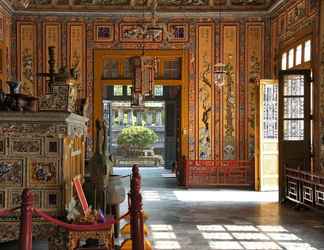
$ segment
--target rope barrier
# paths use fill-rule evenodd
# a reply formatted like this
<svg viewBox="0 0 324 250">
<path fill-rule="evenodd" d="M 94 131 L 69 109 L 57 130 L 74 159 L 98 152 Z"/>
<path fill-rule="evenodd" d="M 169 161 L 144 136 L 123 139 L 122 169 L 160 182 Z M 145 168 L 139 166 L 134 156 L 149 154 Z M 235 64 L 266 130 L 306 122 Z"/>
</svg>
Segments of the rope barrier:
<svg viewBox="0 0 324 250">
<path fill-rule="evenodd" d="M 17 210 L 21 208 L 20 206 L 18 207 L 17 207 L 10 209 L 0 211 L 0 217 L 6 217 L 12 214 Z"/>
<path fill-rule="evenodd" d="M 104 231 L 110 228 L 115 222 L 115 220 L 111 218 L 108 219 L 107 222 L 106 222 L 102 224 L 91 224 L 87 225 L 79 224 L 69 224 L 61 221 L 53 217 L 38 209 L 34 208 L 33 211 L 39 216 L 43 218 L 43 219 L 56 225 L 64 228 L 71 231 Z"/>
<path fill-rule="evenodd" d="M 123 215 L 117 219 L 116 219 L 115 223 L 116 223 L 128 216 L 130 213 L 129 211 L 127 212 Z"/>
</svg>

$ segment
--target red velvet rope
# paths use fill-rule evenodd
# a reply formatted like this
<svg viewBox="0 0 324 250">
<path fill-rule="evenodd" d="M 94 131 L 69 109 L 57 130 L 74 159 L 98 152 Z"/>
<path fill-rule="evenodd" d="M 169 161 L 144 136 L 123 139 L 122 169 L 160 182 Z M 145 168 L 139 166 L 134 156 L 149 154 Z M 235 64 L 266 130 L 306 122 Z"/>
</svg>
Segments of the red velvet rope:
<svg viewBox="0 0 324 250">
<path fill-rule="evenodd" d="M 130 214 L 129 210 L 128 212 L 126 212 L 123 216 L 119 217 L 116 221 L 117 222 L 123 219 Z"/>
<path fill-rule="evenodd" d="M 109 218 L 105 223 L 101 224 L 93 224 L 85 225 L 75 224 L 71 224 L 65 223 L 53 217 L 38 209 L 34 208 L 33 211 L 39 216 L 43 218 L 43 219 L 56 225 L 64 228 L 71 231 L 104 231 L 108 229 L 110 229 L 111 225 L 113 225 L 115 221 L 113 220 L 115 219 Z"/>
<path fill-rule="evenodd" d="M 4 210 L 0 211 L 0 217 L 6 217 L 12 214 L 13 214 L 14 211 L 20 208 L 21 207 L 15 207 L 17 208 L 7 209 L 9 210 Z"/>
</svg>

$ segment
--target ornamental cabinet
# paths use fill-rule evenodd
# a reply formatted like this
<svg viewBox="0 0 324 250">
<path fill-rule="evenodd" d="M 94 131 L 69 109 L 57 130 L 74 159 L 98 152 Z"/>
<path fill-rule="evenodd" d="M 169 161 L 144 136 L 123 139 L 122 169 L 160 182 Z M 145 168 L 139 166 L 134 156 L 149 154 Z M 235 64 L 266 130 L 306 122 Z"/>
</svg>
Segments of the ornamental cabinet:
<svg viewBox="0 0 324 250">
<path fill-rule="evenodd" d="M 34 206 L 54 215 L 63 215 L 65 206 L 69 201 L 72 195 L 72 178 L 79 174 L 84 175 L 85 142 L 87 118 L 68 112 L 0 112 L 0 209 L 9 208 L 13 208 L 19 206 L 21 201 L 21 193 L 24 188 L 31 188 L 34 194 Z"/>
</svg>

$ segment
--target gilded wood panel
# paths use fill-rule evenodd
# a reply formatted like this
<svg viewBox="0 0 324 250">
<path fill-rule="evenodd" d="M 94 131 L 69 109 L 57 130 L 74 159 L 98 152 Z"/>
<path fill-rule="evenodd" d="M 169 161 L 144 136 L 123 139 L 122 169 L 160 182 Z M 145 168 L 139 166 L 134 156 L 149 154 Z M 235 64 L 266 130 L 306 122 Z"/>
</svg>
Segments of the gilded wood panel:
<svg viewBox="0 0 324 250">
<path fill-rule="evenodd" d="M 223 112 L 222 118 L 223 132 L 223 160 L 233 160 L 237 158 L 237 111 L 236 113 L 237 105 L 237 89 L 238 75 L 239 53 L 238 55 L 239 47 L 239 28 L 237 24 L 227 24 L 223 26 L 222 31 L 223 61 L 226 65 L 227 69 L 227 79 L 226 83 L 223 87 L 223 98 L 222 102 L 223 106 L 222 108 Z"/>
<path fill-rule="evenodd" d="M 2 13 L 0 8 L 0 80 L 3 82 L 0 82 L 0 90 L 1 88 L 6 91 L 7 91 L 8 88 L 6 82 L 11 75 L 11 62 L 10 58 L 11 54 L 11 18 L 3 13 Z"/>
<path fill-rule="evenodd" d="M 78 77 L 78 81 L 80 84 L 80 93 L 82 97 L 85 96 L 86 87 L 85 70 L 85 64 L 86 60 L 85 53 L 85 46 L 86 42 L 85 37 L 85 24 L 83 23 L 69 23 L 68 26 L 68 65 L 69 69 L 73 68 L 77 70 Z"/>
<path fill-rule="evenodd" d="M 18 61 L 17 65 L 18 73 L 18 79 L 22 81 L 21 93 L 28 95 L 36 96 L 37 94 L 36 65 L 36 53 L 37 55 L 36 46 L 36 27 L 34 23 L 18 23 L 18 35 L 17 33 L 18 41 L 18 47 L 17 51 Z"/>
<path fill-rule="evenodd" d="M 200 160 L 209 160 L 213 159 L 213 147 L 212 149 L 213 141 L 213 105 L 212 105 L 214 96 L 213 95 L 214 87 L 212 83 L 212 67 L 214 59 L 213 55 L 214 47 L 213 43 L 214 39 L 213 24 L 202 24 L 198 26 L 198 33 L 197 37 L 198 41 L 197 49 L 198 57 L 197 71 L 198 83 L 198 88 L 197 92 L 198 96 L 198 126 L 199 140 L 198 151 Z"/>
<path fill-rule="evenodd" d="M 61 55 L 61 25 L 58 23 L 45 22 L 44 24 L 43 22 L 43 32 L 44 36 L 43 43 L 43 71 L 45 72 L 49 72 L 49 68 L 48 61 L 49 60 L 48 49 L 50 46 L 55 47 L 54 53 L 55 59 L 55 69 L 57 72 L 61 64 L 62 66 Z M 43 86 L 43 90 L 47 90 L 47 86 Z M 44 83 L 45 85 L 45 80 Z"/>
<path fill-rule="evenodd" d="M 247 130 L 248 140 L 247 144 L 248 150 L 248 159 L 253 159 L 255 150 L 256 116 L 257 85 L 263 73 L 263 50 L 264 52 L 263 44 L 264 28 L 263 24 L 252 24 L 246 24 L 246 69 L 246 81 L 248 89 L 247 92 Z"/>
</svg>

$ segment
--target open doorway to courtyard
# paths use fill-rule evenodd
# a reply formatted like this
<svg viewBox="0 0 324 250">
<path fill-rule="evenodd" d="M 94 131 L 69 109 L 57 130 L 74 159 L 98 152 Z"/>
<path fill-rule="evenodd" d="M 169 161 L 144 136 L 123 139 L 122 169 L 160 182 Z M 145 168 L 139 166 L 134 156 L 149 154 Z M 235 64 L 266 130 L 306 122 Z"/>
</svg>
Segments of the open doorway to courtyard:
<svg viewBox="0 0 324 250">
<path fill-rule="evenodd" d="M 103 100 L 103 116 L 108 125 L 107 137 L 108 148 L 113 157 L 114 161 L 115 167 L 128 167 L 137 164 L 143 167 L 159 167 L 169 169 L 173 169 L 180 156 L 179 134 L 180 122 L 180 87 L 156 85 L 154 91 L 154 96 L 146 100 L 143 107 L 131 106 L 131 88 L 127 85 L 109 85 L 104 87 Z"/>
</svg>

